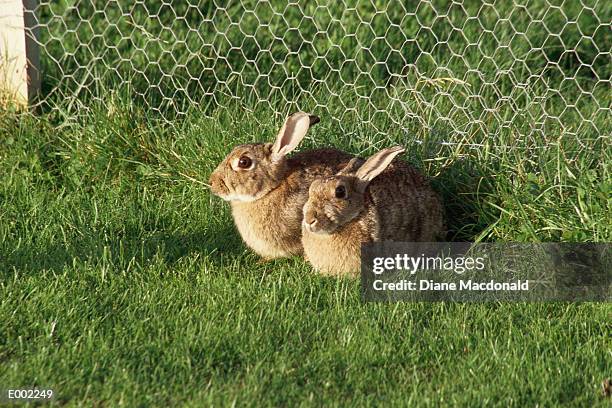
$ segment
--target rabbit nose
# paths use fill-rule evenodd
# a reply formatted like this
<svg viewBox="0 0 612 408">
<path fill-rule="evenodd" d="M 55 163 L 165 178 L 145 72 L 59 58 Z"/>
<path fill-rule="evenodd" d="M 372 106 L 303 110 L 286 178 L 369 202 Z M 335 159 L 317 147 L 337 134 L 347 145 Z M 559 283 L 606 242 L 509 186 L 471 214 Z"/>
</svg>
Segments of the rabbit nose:
<svg viewBox="0 0 612 408">
<path fill-rule="evenodd" d="M 208 183 L 212 186 L 217 186 L 219 183 L 219 178 L 216 173 L 212 173 L 209 178 L 209 179 Z"/>
<path fill-rule="evenodd" d="M 210 177 L 209 179 L 209 183 L 211 187 L 211 189 L 213 193 L 218 193 L 222 192 L 228 189 L 223 187 L 225 187 L 225 183 L 224 183 L 222 178 L 218 173 L 214 172 Z"/>
<path fill-rule="evenodd" d="M 316 216 L 317 218 L 317 213 L 314 211 L 312 211 L 308 213 L 306 217 L 306 221 L 310 226 L 314 226 L 317 222 Z"/>
</svg>

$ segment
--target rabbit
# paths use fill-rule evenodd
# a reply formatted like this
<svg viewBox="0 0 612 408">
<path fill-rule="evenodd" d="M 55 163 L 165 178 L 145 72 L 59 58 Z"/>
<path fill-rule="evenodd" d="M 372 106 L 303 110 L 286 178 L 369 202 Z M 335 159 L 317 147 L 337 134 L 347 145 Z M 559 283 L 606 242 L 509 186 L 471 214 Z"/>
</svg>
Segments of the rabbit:
<svg viewBox="0 0 612 408">
<path fill-rule="evenodd" d="M 328 148 L 305 151 L 289 157 L 286 156 L 295 149 L 305 136 L 310 127 L 320 121 L 318 117 L 302 112 L 297 112 L 287 118 L 278 134 L 274 143 L 255 143 L 236 146 L 218 166 L 211 175 L 209 181 L 211 192 L 225 200 L 230 202 L 234 222 L 245 244 L 266 260 L 303 254 L 301 238 L 302 209 L 308 197 L 308 189 L 312 180 L 321 177 L 331 176 L 344 167 L 353 156 L 340 150 Z"/>
<path fill-rule="evenodd" d="M 320 178 L 312 182 L 309 189 L 309 197 L 303 209 L 302 238 L 305 257 L 317 271 L 327 275 L 357 275 L 360 269 L 361 244 L 376 241 L 416 241 L 429 242 L 443 237 L 444 232 L 443 209 L 440 199 L 422 175 L 402 161 L 391 162 L 397 155 L 405 151 L 401 146 L 383 149 L 366 160 L 355 158 L 342 170 L 333 176 Z"/>
</svg>

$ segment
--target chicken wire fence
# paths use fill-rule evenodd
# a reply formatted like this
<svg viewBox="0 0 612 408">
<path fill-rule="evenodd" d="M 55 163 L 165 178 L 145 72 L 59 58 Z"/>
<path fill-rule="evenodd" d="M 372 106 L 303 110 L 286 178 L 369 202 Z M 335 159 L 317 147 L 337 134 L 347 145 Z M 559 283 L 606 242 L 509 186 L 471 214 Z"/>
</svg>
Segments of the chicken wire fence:
<svg viewBox="0 0 612 408">
<path fill-rule="evenodd" d="M 60 1 L 38 1 L 35 10 L 42 68 L 42 94 L 39 103 L 46 107 L 61 102 L 68 115 L 81 113 L 97 101 L 112 110 L 114 101 L 124 96 L 147 113 L 172 122 L 195 108 L 207 114 L 235 103 L 247 110 L 263 108 L 281 116 L 296 108 L 316 112 L 342 125 L 352 118 L 376 133 L 386 133 L 389 129 L 443 131 L 455 140 L 479 133 L 490 136 L 509 130 L 518 137 L 547 138 L 570 135 L 580 140 L 610 135 L 611 34 L 612 7 L 609 0 L 449 1 L 316 0 L 312 1 L 123 1 Z"/>
</svg>

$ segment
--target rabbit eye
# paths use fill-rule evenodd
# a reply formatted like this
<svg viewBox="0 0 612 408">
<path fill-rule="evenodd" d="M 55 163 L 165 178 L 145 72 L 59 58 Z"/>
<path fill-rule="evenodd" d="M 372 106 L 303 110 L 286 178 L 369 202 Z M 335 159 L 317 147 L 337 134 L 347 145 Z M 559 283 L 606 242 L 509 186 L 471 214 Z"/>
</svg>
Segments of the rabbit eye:
<svg viewBox="0 0 612 408">
<path fill-rule="evenodd" d="M 239 159 L 238 163 L 238 167 L 244 169 L 248 169 L 252 164 L 252 160 L 247 156 L 241 156 Z"/>
<path fill-rule="evenodd" d="M 346 190 L 345 186 L 341 185 L 340 185 L 336 187 L 335 192 L 335 197 L 341 199 L 347 198 L 346 197 Z"/>
</svg>

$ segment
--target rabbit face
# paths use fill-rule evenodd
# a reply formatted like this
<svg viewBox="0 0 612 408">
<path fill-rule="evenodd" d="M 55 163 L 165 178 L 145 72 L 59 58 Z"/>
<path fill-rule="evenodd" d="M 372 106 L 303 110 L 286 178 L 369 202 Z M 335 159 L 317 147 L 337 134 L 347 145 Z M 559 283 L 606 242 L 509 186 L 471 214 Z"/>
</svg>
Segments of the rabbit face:
<svg viewBox="0 0 612 408">
<path fill-rule="evenodd" d="M 287 165 L 285 157 L 272 157 L 272 143 L 264 144 L 247 144 L 236 146 L 220 164 L 210 176 L 211 191 L 216 195 L 227 201 L 236 201 L 247 202 L 254 201 L 264 196 L 279 185 L 283 179 Z"/>
<path fill-rule="evenodd" d="M 365 191 L 371 180 L 385 170 L 396 156 L 405 151 L 402 147 L 396 146 L 391 148 L 383 149 L 369 158 L 365 162 L 358 158 L 353 158 L 346 167 L 334 176 L 313 181 L 309 189 L 309 198 L 304 207 L 303 227 L 306 231 L 321 234 L 331 234 L 357 217 L 365 207 Z"/>
<path fill-rule="evenodd" d="M 361 212 L 364 207 L 364 198 L 363 193 L 357 190 L 355 183 L 357 181 L 355 177 L 339 175 L 330 178 L 315 180 L 310 187 L 308 200 L 304 207 L 304 212 L 303 227 L 309 232 L 320 234 L 331 234 L 339 228 L 352 220 Z"/>
<path fill-rule="evenodd" d="M 295 149 L 305 136 L 310 126 L 319 122 L 318 117 L 302 112 L 297 112 L 287 118 L 279 132 L 274 143 L 244 144 L 235 147 L 219 165 L 212 174 L 209 182 L 212 192 L 227 201 L 251 202 L 257 200 L 279 186 L 286 174 L 288 167 L 286 155 Z"/>
</svg>

